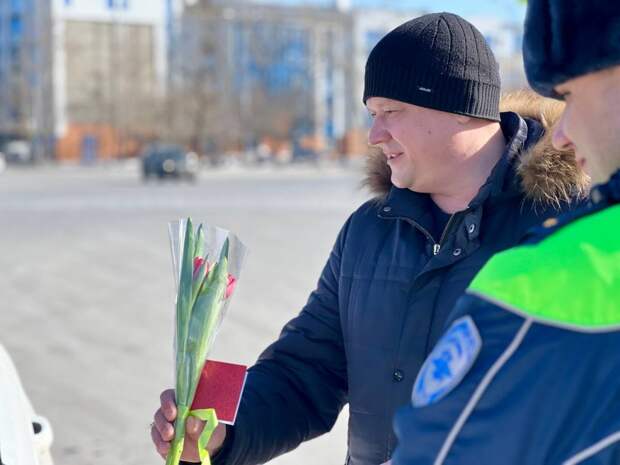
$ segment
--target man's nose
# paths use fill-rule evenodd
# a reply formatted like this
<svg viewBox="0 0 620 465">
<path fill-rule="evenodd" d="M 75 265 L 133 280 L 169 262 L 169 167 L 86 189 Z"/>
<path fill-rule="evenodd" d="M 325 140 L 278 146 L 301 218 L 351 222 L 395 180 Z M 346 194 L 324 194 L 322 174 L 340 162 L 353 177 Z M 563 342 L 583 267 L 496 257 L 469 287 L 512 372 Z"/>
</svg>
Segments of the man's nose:
<svg viewBox="0 0 620 465">
<path fill-rule="evenodd" d="M 388 141 L 391 137 L 389 132 L 385 128 L 377 117 L 373 122 L 373 123 L 369 131 L 368 138 L 368 143 L 371 145 L 379 145 Z"/>
</svg>

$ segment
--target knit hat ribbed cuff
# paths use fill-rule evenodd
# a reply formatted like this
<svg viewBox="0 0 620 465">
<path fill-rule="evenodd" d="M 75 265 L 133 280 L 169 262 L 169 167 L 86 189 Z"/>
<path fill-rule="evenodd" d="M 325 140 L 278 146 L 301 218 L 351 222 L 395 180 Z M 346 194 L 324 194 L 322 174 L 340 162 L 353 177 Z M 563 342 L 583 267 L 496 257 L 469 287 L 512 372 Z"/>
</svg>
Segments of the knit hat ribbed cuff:
<svg viewBox="0 0 620 465">
<path fill-rule="evenodd" d="M 367 70 L 365 78 L 364 105 L 369 97 L 384 97 L 428 108 L 500 122 L 499 105 L 501 91 L 499 86 L 476 81 L 445 77 L 437 79 L 430 73 L 424 76 L 410 69 L 403 69 L 396 66 L 380 68 L 376 66 L 371 71 Z"/>
</svg>

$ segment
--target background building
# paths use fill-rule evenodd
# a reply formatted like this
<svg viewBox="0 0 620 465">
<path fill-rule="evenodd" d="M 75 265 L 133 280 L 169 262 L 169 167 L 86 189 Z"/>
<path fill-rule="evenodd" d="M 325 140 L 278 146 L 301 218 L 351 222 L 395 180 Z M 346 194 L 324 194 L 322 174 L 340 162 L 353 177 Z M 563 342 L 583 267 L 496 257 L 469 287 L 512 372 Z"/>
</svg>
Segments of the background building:
<svg viewBox="0 0 620 465">
<path fill-rule="evenodd" d="M 0 0 L 0 141 L 18 138 L 32 140 L 38 158 L 55 152 L 57 159 L 87 161 L 136 155 L 143 144 L 155 139 L 180 143 L 202 153 L 251 152 L 263 157 L 315 156 L 323 152 L 357 154 L 366 152 L 366 133 L 370 121 L 362 102 L 365 61 L 371 49 L 382 36 L 399 24 L 426 11 L 389 8 L 390 1 L 357 8 L 352 0 L 339 0 L 329 3 L 270 4 L 239 0 Z M 468 17 L 483 33 L 497 56 L 505 90 L 525 86 L 520 54 L 521 26 L 499 17 Z"/>
<path fill-rule="evenodd" d="M 53 98 L 52 77 L 50 71 L 51 56 L 50 9 L 49 0 L 2 0 L 0 4 L 0 147 L 5 141 L 15 139 L 26 139 L 32 141 L 32 157 L 41 158 L 50 153 L 53 146 Z"/>
<path fill-rule="evenodd" d="M 351 68 L 348 62 L 350 16 L 336 9 L 320 7 L 294 7 L 267 5 L 252 5 L 245 2 L 220 2 L 203 0 L 185 9 L 179 19 L 176 36 L 170 42 L 173 49 L 170 62 L 169 113 L 177 134 L 191 139 L 199 148 L 209 144 L 217 149 L 235 148 L 242 151 L 262 144 L 272 151 L 279 151 L 284 140 L 295 153 L 332 147 L 344 136 L 348 123 L 347 105 L 349 100 L 346 87 Z"/>
<path fill-rule="evenodd" d="M 271 152 L 278 150 L 278 141 L 287 140 L 294 156 L 327 150 L 355 154 L 366 152 L 366 134 L 370 120 L 362 103 L 365 63 L 370 51 L 382 36 L 401 23 L 425 12 L 353 7 L 350 2 L 342 0 L 326 6 L 258 4 L 238 1 L 198 0 L 189 5 L 176 2 L 169 41 L 170 52 L 168 117 L 175 134 L 183 140 L 190 140 L 196 151 L 208 147 L 218 151 L 234 148 L 240 150 L 255 148 L 265 141 Z M 505 90 L 525 85 L 520 58 L 520 28 L 497 18 L 469 18 L 485 35 L 498 58 Z"/>
<path fill-rule="evenodd" d="M 143 0 L 53 0 L 52 24 L 55 47 L 53 63 L 57 146 L 57 158 L 88 160 L 134 155 L 143 140 L 152 137 L 159 132 L 162 125 L 162 104 L 165 87 L 166 65 L 165 5 L 163 1 Z"/>
</svg>

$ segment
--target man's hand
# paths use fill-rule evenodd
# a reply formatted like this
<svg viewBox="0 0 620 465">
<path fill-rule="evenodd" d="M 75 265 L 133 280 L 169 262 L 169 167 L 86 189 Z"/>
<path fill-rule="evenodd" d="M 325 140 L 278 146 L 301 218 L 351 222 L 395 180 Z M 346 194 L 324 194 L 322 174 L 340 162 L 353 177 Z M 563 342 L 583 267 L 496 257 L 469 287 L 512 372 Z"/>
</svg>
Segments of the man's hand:
<svg viewBox="0 0 620 465">
<path fill-rule="evenodd" d="M 157 451 L 161 456 L 165 459 L 170 449 L 170 444 L 175 435 L 174 426 L 174 422 L 177 415 L 177 411 L 174 390 L 169 389 L 162 392 L 160 396 L 160 407 L 155 413 L 154 418 L 154 422 L 151 428 L 151 437 Z M 200 462 L 197 445 L 198 439 L 204 428 L 205 423 L 197 418 L 190 416 L 186 422 L 186 432 L 183 452 L 181 458 L 183 461 L 194 462 Z M 219 424 L 214 431 L 207 447 L 209 454 L 213 455 L 222 447 L 226 434 L 226 424 Z"/>
</svg>

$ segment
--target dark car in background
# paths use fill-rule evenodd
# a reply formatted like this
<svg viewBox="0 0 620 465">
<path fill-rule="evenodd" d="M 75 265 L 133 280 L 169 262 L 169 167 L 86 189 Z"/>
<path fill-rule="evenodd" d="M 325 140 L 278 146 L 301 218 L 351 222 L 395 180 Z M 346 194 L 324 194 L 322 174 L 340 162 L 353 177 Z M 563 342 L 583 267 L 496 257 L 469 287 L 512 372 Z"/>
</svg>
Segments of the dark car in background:
<svg viewBox="0 0 620 465">
<path fill-rule="evenodd" d="M 25 165 L 34 163 L 35 159 L 32 145 L 29 141 L 23 140 L 11 140 L 5 144 L 3 150 L 6 163 L 13 164 L 18 164 Z"/>
<path fill-rule="evenodd" d="M 144 151 L 142 155 L 142 162 L 143 178 L 147 180 L 154 177 L 160 179 L 167 177 L 194 181 L 199 169 L 199 159 L 196 153 L 187 150 L 180 146 L 156 144 L 148 146 Z"/>
</svg>

